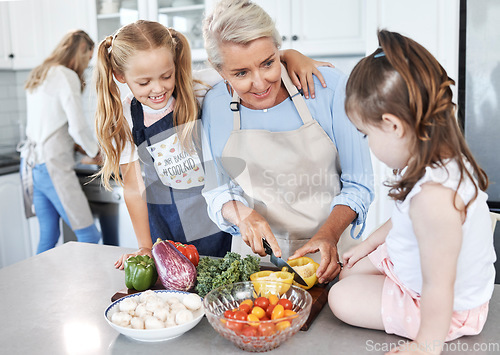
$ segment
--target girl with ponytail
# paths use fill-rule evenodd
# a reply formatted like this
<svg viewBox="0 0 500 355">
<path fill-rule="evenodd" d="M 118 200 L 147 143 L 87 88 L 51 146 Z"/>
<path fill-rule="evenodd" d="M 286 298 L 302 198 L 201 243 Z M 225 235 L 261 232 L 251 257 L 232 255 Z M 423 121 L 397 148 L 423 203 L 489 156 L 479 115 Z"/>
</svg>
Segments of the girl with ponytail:
<svg viewBox="0 0 500 355">
<path fill-rule="evenodd" d="M 486 190 L 488 183 L 487 177 L 474 158 L 457 123 L 451 88 L 454 82 L 434 57 L 423 47 L 414 41 L 399 34 L 383 30 L 378 33 L 380 47 L 356 65 L 347 83 L 345 108 L 350 120 L 365 136 L 374 155 L 398 174 L 395 180 L 387 183 L 390 188 L 389 195 L 395 202 L 391 218 L 362 243 L 344 254 L 345 264 L 338 283 L 332 287 L 329 296 L 330 307 L 336 316 L 347 323 L 362 327 L 378 329 L 414 340 L 393 351 L 400 353 L 441 353 L 444 342 L 466 335 L 474 335 L 481 332 L 487 317 L 489 300 L 493 291 L 495 274 L 494 265 L 495 257 Z"/>
<path fill-rule="evenodd" d="M 168 28 L 157 22 L 140 20 L 119 29 L 113 36 L 106 37 L 98 47 L 95 75 L 97 95 L 96 130 L 104 158 L 104 164 L 99 174 L 105 187 L 110 188 L 110 178 L 124 186 L 124 196 L 138 242 L 139 250 L 132 254 L 125 254 L 115 263 L 116 267 L 123 268 L 124 261 L 131 255 L 151 255 L 152 243 L 159 238 L 196 245 L 199 254 L 223 257 L 231 248 L 231 235 L 221 231 L 208 217 L 206 202 L 201 193 L 204 185 L 204 166 L 201 162 L 199 106 L 196 93 L 206 91 L 210 86 L 193 79 L 190 48 L 185 36 L 172 28 Z M 287 52 L 287 59 L 292 61 L 289 70 L 295 70 L 300 78 L 309 78 L 311 73 L 318 73 L 315 66 L 324 64 L 304 57 L 296 52 Z M 214 84 L 222 79 L 213 71 L 204 73 L 203 83 Z M 117 82 L 127 85 L 131 93 L 122 100 Z"/>
</svg>

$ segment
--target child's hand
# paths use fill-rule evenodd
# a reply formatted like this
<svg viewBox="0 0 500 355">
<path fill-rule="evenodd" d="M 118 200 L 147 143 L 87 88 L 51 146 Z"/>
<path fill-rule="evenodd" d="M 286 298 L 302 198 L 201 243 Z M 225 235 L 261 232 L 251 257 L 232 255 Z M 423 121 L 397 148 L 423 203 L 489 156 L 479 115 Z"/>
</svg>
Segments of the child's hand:
<svg viewBox="0 0 500 355">
<path fill-rule="evenodd" d="M 398 347 L 394 349 L 389 352 L 385 353 L 385 355 L 391 355 L 395 354 L 402 355 L 420 355 L 439 354 L 442 352 L 439 350 L 436 352 L 432 352 L 424 351 L 427 349 L 414 341 L 413 342 L 409 342 Z"/>
<path fill-rule="evenodd" d="M 350 249 L 344 253 L 342 257 L 343 257 L 344 263 L 343 267 L 351 268 L 361 259 L 367 255 L 375 249 L 365 240 L 358 245 Z"/>
<path fill-rule="evenodd" d="M 314 75 L 320 80 L 322 87 L 327 87 L 321 72 L 317 68 L 320 66 L 334 67 L 334 65 L 328 62 L 317 61 L 301 54 L 300 52 L 290 49 L 281 51 L 281 58 L 286 64 L 287 70 L 292 82 L 299 90 L 303 89 L 305 98 L 309 99 L 309 93 L 312 98 L 315 98 L 314 80 L 312 75 Z"/>
<path fill-rule="evenodd" d="M 143 247 L 144 248 L 141 248 L 137 251 L 133 253 L 129 254 L 123 254 L 115 263 L 115 268 L 120 269 L 124 269 L 124 265 L 126 260 L 130 257 L 136 256 L 139 255 L 147 255 L 152 258 L 153 256 L 151 250 L 151 249 Z"/>
</svg>

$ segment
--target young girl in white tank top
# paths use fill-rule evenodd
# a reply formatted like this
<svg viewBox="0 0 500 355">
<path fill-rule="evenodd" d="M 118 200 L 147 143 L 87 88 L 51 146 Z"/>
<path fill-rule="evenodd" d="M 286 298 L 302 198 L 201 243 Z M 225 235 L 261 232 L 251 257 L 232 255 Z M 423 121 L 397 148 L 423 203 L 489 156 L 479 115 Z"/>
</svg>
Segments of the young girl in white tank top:
<svg viewBox="0 0 500 355">
<path fill-rule="evenodd" d="M 418 43 L 397 33 L 380 31 L 378 35 L 380 46 L 374 53 L 360 61 L 351 74 L 346 89 L 346 110 L 350 119 L 365 136 L 374 155 L 397 173 L 397 180 L 387 183 L 390 187 L 389 195 L 395 202 L 391 218 L 362 243 L 344 254 L 345 265 L 338 283 L 333 286 L 329 295 L 329 305 L 336 316 L 347 323 L 362 327 L 382 330 L 414 340 L 390 352 L 440 354 L 445 341 L 480 333 L 486 320 L 489 300 L 493 292 L 495 273 L 494 266 L 495 256 L 486 191 L 489 182 L 485 173 L 478 165 L 467 146 L 456 120 L 451 88 L 454 83 L 434 57 Z"/>
</svg>

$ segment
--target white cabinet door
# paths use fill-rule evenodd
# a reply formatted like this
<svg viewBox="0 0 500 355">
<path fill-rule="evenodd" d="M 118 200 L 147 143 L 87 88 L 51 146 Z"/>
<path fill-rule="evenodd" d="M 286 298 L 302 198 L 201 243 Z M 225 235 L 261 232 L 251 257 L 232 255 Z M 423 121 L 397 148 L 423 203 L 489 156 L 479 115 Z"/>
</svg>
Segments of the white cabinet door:
<svg viewBox="0 0 500 355">
<path fill-rule="evenodd" d="M 365 0 L 255 0 L 259 5 L 272 17 L 283 40 L 282 49 L 294 48 L 309 56 L 356 54 L 364 54 L 365 46 L 365 19 L 366 15 Z"/>
<path fill-rule="evenodd" d="M 291 33 L 292 47 L 308 55 L 333 55 L 356 54 L 364 54 L 365 46 L 365 11 L 364 0 L 292 0 L 292 5 L 291 9 L 292 15 Z"/>
<path fill-rule="evenodd" d="M 43 17 L 42 30 L 44 34 L 44 39 L 43 58 L 46 58 L 54 49 L 65 34 L 70 30 L 79 29 L 87 32 L 92 39 L 97 43 L 97 38 L 95 8 L 95 0 L 41 0 L 44 12 Z"/>
<path fill-rule="evenodd" d="M 97 36 L 95 14 L 95 0 L 23 0 L 0 3 L 0 69 L 11 69 L 18 70 L 31 69 L 40 64 L 54 49 L 65 33 L 73 29 L 81 29 L 87 32 L 95 41 Z"/>
<path fill-rule="evenodd" d="M 22 191 L 19 173 L 0 176 L 0 268 L 25 259 L 32 256 L 32 248 L 30 240 L 28 223 L 25 217 L 22 196 Z"/>
<path fill-rule="evenodd" d="M 39 64 L 43 57 L 43 44 L 46 39 L 43 35 L 42 30 L 43 8 L 41 2 L 36 0 L 26 0 L 22 1 L 15 1 L 7 2 L 7 12 L 9 27 L 8 32 L 10 37 L 11 53 L 12 57 L 10 67 L 4 67 L 4 69 L 29 69 Z"/>
<path fill-rule="evenodd" d="M 10 37 L 8 9 L 8 3 L 2 1 L 0 4 L 0 69 L 11 68 L 12 64 L 11 54 L 12 54 L 11 44 Z"/>
</svg>

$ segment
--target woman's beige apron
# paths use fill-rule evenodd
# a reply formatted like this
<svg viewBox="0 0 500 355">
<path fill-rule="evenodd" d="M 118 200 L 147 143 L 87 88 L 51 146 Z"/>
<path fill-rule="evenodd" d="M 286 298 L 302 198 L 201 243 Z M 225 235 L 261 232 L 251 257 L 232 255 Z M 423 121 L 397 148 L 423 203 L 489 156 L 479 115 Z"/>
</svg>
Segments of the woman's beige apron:
<svg viewBox="0 0 500 355">
<path fill-rule="evenodd" d="M 291 131 L 275 132 L 254 129 L 240 130 L 240 114 L 239 107 L 240 99 L 234 91 L 232 107 L 234 115 L 234 128 L 224 148 L 221 159 L 223 167 L 230 176 L 243 190 L 250 205 L 267 220 L 282 250 L 282 256 L 285 260 L 314 236 L 330 215 L 332 199 L 340 193 L 340 163 L 337 150 L 333 142 L 317 121 L 313 119 L 302 96 L 292 83 L 285 69 L 282 66 L 282 80 L 298 112 L 303 124 L 299 129 Z M 242 254 L 253 254 L 250 248 L 239 238 L 233 238 L 233 250 Z M 341 237 L 341 244 L 346 240 L 351 240 L 348 227 Z M 320 262 L 319 252 L 308 256 Z"/>
<path fill-rule="evenodd" d="M 92 215 L 88 201 L 82 190 L 79 181 L 73 168 L 75 164 L 74 157 L 74 141 L 68 132 L 68 125 L 65 124 L 50 136 L 42 145 L 42 153 L 45 160 L 46 166 L 58 196 L 66 213 L 73 230 L 77 230 L 88 227 L 94 223 Z"/>
</svg>

